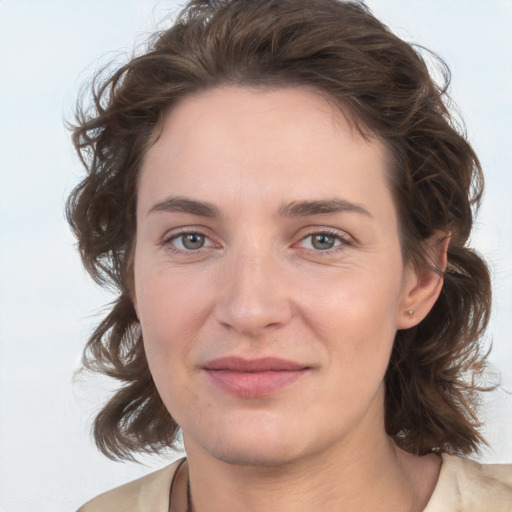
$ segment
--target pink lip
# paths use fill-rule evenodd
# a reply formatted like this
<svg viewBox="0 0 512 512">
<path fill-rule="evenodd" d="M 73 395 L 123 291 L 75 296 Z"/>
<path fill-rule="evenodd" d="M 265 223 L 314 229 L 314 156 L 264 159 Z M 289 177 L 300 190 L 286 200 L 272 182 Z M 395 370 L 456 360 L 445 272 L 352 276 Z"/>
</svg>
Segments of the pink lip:
<svg viewBox="0 0 512 512">
<path fill-rule="evenodd" d="M 225 357 L 208 362 L 203 368 L 214 385 L 224 391 L 242 397 L 252 398 L 268 396 L 293 383 L 307 372 L 310 368 L 294 362 L 282 359 L 269 357 L 249 360 L 237 357 Z"/>
</svg>

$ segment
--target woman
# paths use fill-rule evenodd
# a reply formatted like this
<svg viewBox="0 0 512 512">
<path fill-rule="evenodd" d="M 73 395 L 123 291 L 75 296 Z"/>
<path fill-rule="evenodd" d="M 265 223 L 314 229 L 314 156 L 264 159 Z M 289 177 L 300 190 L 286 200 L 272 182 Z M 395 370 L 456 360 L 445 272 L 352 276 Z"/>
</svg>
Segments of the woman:
<svg viewBox="0 0 512 512">
<path fill-rule="evenodd" d="M 489 317 L 490 283 L 486 265 L 466 244 L 482 191 L 481 167 L 470 145 L 456 130 L 444 102 L 445 90 L 433 83 L 425 64 L 413 48 L 393 35 L 359 3 L 330 0 L 230 0 L 214 2 L 191 1 L 173 28 L 159 35 L 145 54 L 130 61 L 95 89 L 95 112 L 80 113 L 73 138 L 89 173 L 69 199 L 68 214 L 86 267 L 101 284 L 112 282 L 120 291 L 118 302 L 90 338 L 84 358 L 87 366 L 117 378 L 125 384 L 97 416 L 94 433 L 99 447 L 107 456 L 122 458 L 138 451 L 160 452 L 174 445 L 180 429 L 188 458 L 93 500 L 80 510 L 238 511 L 381 510 L 397 511 L 504 510 L 512 509 L 512 469 L 507 466 L 482 466 L 457 456 L 474 452 L 483 441 L 474 410 L 485 358 L 478 346 Z"/>
</svg>

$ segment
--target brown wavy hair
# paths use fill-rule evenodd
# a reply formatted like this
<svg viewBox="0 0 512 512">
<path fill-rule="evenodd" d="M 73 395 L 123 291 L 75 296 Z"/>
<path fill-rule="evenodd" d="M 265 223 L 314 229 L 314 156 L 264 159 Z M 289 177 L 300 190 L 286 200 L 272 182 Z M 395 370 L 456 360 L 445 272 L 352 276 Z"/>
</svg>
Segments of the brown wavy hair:
<svg viewBox="0 0 512 512">
<path fill-rule="evenodd" d="M 448 67 L 432 53 L 404 42 L 373 16 L 363 2 L 330 0 L 191 0 L 171 28 L 155 35 L 140 54 L 112 73 L 100 72 L 92 82 L 92 105 L 78 104 L 72 140 L 88 173 L 68 197 L 67 212 L 86 269 L 100 285 L 112 286 L 119 294 L 110 311 L 91 336 L 84 351 L 83 368 L 104 373 L 122 383 L 96 417 L 93 431 L 98 448 L 110 458 L 132 458 L 135 452 L 161 452 L 175 444 L 180 429 L 162 403 L 151 377 L 143 347 L 141 332 L 129 294 L 136 223 L 137 178 L 142 158 L 154 139 L 164 113 L 188 94 L 225 84 L 278 87 L 301 86 L 320 92 L 335 103 L 365 137 L 379 136 L 392 154 L 392 187 L 401 225 L 403 257 L 417 265 L 430 264 L 423 244 L 437 229 L 451 234 L 442 293 L 427 317 L 414 328 L 398 331 L 385 380 L 385 419 L 387 432 L 404 449 L 417 454 L 440 452 L 470 453 L 483 441 L 475 411 L 481 389 L 477 384 L 485 368 L 486 353 L 481 347 L 481 338 L 490 314 L 490 277 L 484 261 L 466 245 L 482 194 L 483 181 L 480 163 L 450 111 Z M 427 60 L 444 78 L 440 85 L 431 78 Z"/>
</svg>

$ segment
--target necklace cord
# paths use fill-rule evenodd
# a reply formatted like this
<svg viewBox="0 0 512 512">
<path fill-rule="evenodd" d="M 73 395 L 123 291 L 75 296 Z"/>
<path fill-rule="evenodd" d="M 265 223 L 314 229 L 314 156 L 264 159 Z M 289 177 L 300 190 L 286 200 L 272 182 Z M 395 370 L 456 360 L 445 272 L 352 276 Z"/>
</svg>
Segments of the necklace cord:
<svg viewBox="0 0 512 512">
<path fill-rule="evenodd" d="M 172 511 L 171 510 L 171 503 L 173 490 L 177 474 L 178 474 L 181 468 L 186 461 L 188 459 L 184 458 L 180 461 L 180 462 L 174 473 L 170 486 L 169 491 L 169 497 L 168 512 Z M 189 484 L 187 483 L 187 512 L 189 508 L 188 503 L 189 502 L 188 495 L 188 486 Z M 187 477 L 187 481 L 188 483 L 188 475 Z"/>
</svg>

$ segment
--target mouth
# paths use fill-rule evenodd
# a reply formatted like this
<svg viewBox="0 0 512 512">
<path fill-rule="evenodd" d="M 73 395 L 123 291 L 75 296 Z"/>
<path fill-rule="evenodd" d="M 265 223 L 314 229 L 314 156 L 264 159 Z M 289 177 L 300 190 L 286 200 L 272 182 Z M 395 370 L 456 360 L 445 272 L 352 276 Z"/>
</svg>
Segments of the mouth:
<svg viewBox="0 0 512 512">
<path fill-rule="evenodd" d="M 213 360 L 204 365 L 203 368 L 212 383 L 221 390 L 240 397 L 251 398 L 270 396 L 293 383 L 309 372 L 310 367 L 288 360 L 277 358 L 246 359 L 237 357 L 226 357 Z"/>
</svg>

